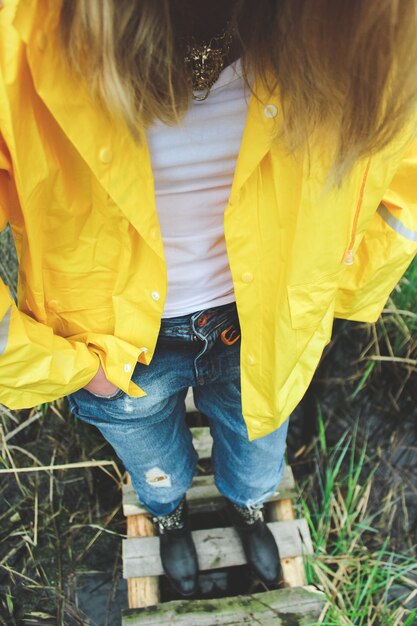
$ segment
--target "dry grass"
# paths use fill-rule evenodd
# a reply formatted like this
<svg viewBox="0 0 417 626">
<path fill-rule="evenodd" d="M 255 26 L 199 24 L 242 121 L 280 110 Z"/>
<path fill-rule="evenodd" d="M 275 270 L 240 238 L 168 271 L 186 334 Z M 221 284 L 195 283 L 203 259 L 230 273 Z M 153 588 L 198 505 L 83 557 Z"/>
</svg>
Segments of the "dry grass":
<svg viewBox="0 0 417 626">
<path fill-rule="evenodd" d="M 417 265 L 415 261 L 389 301 L 379 324 L 342 329 L 329 349 L 307 398 L 314 409 L 299 426 L 294 418 L 289 440 L 296 471 L 306 480 L 300 505 L 309 522 L 317 554 L 308 566 L 309 580 L 323 586 L 330 600 L 321 621 L 328 626 L 339 624 L 362 626 L 414 626 L 417 622 L 416 554 L 417 528 L 417 488 L 414 483 L 417 464 L 416 406 L 417 402 L 416 368 L 417 348 Z M 120 507 L 121 468 L 112 451 L 93 428 L 70 417 L 65 402 L 16 413 L 0 408 L 1 483 L 0 487 L 0 626 L 83 626 L 96 623 L 113 626 L 119 623 L 119 610 L 114 610 L 121 573 L 120 540 L 126 530 Z M 99 581 L 106 579 L 106 593 L 93 586 L 90 598 L 98 615 L 84 615 L 80 603 L 83 576 Z M 310 441 L 318 400 L 327 419 L 319 419 L 314 448 Z M 13 258 L 0 269 L 13 285 Z M 10 235 L 2 233 L 0 243 Z"/>
<path fill-rule="evenodd" d="M 389 488 L 385 498 L 377 502 L 371 498 L 373 490 L 379 490 L 374 481 L 379 468 L 379 461 L 373 454 L 369 455 L 367 443 L 357 445 L 356 436 L 346 436 L 332 448 L 328 448 L 322 417 L 320 434 L 313 449 L 316 470 L 305 483 L 300 500 L 301 512 L 308 520 L 316 555 L 307 562 L 308 582 L 317 584 L 327 594 L 328 602 L 322 614 L 320 623 L 330 626 L 336 625 L 357 626 L 399 626 L 403 624 L 410 626 L 417 623 L 417 565 L 415 544 L 398 552 L 392 549 L 396 530 L 393 520 L 402 505 L 401 494 Z"/>
<path fill-rule="evenodd" d="M 120 511 L 121 471 L 112 453 L 94 429 L 76 421 L 69 415 L 65 405 L 60 404 L 12 415 L 6 408 L 0 412 L 2 428 L 2 459 L 0 533 L 0 623 L 5 626 L 33 624 L 76 626 L 87 624 L 87 619 L 78 606 L 77 580 L 81 574 L 92 570 L 105 575 L 115 586 L 120 576 L 120 539 L 125 532 L 124 521 Z M 111 609 L 112 589 L 106 601 Z"/>
</svg>

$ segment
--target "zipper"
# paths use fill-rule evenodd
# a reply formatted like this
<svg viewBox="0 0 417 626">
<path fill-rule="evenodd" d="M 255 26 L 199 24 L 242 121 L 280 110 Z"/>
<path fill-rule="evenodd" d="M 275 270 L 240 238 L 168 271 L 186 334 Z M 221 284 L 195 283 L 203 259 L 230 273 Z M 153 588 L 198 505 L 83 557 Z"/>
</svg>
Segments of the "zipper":
<svg viewBox="0 0 417 626">
<path fill-rule="evenodd" d="M 362 206 L 365 187 L 370 167 L 371 159 L 370 157 L 367 163 L 361 185 L 358 199 L 355 211 L 354 218 L 352 226 L 350 240 L 348 246 L 344 254 L 343 263 L 346 265 L 352 265 L 354 262 L 354 253 L 353 249 L 355 241 L 358 222 L 360 212 Z"/>
</svg>

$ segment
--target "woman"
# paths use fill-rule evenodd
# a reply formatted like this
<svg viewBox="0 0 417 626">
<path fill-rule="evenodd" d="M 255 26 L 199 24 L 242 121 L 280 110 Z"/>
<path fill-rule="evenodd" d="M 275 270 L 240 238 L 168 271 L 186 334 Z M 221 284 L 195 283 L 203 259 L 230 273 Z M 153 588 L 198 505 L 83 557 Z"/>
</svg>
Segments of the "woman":
<svg viewBox="0 0 417 626">
<path fill-rule="evenodd" d="M 226 499 L 250 564 L 268 585 L 279 578 L 278 552 L 260 508 L 280 481 L 289 414 L 301 399 L 330 335 L 334 317 L 373 322 L 416 251 L 417 151 L 415 140 L 417 32 L 415 0 L 381 0 L 377 3 L 337 0 L 218 0 L 208 3 L 198 0 L 64 0 L 62 4 L 38 0 L 5 0 L 0 16 L 0 142 L 1 210 L 15 237 L 20 266 L 18 306 L 11 301 L 6 287 L 2 284 L 0 401 L 12 408 L 28 407 L 68 394 L 73 414 L 97 426 L 122 458 L 140 498 L 159 522 L 162 565 L 175 588 L 185 596 L 195 592 L 198 566 L 183 499 L 195 471 L 196 455 L 183 417 L 186 388 L 193 386 L 196 406 L 208 416 L 214 440 L 213 457 L 216 484 Z"/>
</svg>

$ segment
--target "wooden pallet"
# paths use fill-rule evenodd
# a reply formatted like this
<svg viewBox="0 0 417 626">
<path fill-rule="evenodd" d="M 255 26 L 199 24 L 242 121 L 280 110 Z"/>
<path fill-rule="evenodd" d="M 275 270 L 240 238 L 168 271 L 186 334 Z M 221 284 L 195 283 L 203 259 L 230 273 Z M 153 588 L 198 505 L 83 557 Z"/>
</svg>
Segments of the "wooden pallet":
<svg viewBox="0 0 417 626">
<path fill-rule="evenodd" d="M 279 626 L 317 626 L 323 606 L 322 594 L 311 588 L 304 588 L 283 589 L 248 595 L 223 598 L 215 600 L 202 600 L 174 601 L 165 603 L 150 609 L 138 609 L 125 611 L 123 618 L 123 626 L 239 626 L 246 625 Z"/>
<path fill-rule="evenodd" d="M 123 492 L 123 509 L 127 519 L 127 538 L 123 543 L 123 566 L 124 576 L 128 581 L 129 610 L 124 613 L 122 626 L 177 624 L 183 626 L 210 626 L 225 624 L 264 624 L 268 626 L 283 624 L 316 624 L 323 604 L 322 596 L 305 588 L 306 583 L 302 556 L 313 552 L 307 521 L 295 518 L 292 500 L 294 494 L 294 479 L 290 468 L 286 466 L 279 490 L 271 496 L 267 506 L 268 523 L 278 545 L 286 588 L 248 596 L 215 600 L 176 601 L 159 604 L 159 576 L 163 574 L 159 553 L 159 539 L 147 512 L 140 503 L 131 485 L 125 485 Z M 238 537 L 234 529 L 227 527 L 192 531 L 201 571 L 241 565 L 245 563 L 245 557 Z M 197 476 L 187 494 L 187 498 L 191 514 L 218 510 L 223 506 L 222 499 L 215 486 L 212 476 Z M 193 442 L 201 460 L 211 457 L 212 440 L 208 428 L 192 428 Z M 308 621 L 311 617 L 317 621 Z"/>
<path fill-rule="evenodd" d="M 198 556 L 199 569 L 203 571 L 242 565 L 246 562 L 241 543 L 234 528 L 233 527 L 197 530 L 192 533 Z M 163 575 L 163 570 L 159 555 L 159 537 L 138 537 L 125 540 L 123 544 L 123 572 L 125 578 L 156 576 Z M 312 549 L 307 523 L 303 520 L 279 521 L 267 524 L 274 535 L 282 559 L 290 559 L 298 556 L 303 553 L 311 553 Z"/>
<path fill-rule="evenodd" d="M 216 488 L 212 474 L 204 476 L 196 476 L 193 480 L 191 487 L 187 494 L 187 499 L 189 507 L 191 513 L 195 513 L 221 510 L 224 506 L 224 500 Z M 147 514 L 146 509 L 141 505 L 131 484 L 127 484 L 123 486 L 123 512 L 126 517 L 141 514 Z M 286 467 L 278 491 L 272 495 L 269 501 L 279 501 L 290 499 L 294 492 L 294 479 L 290 468 Z"/>
</svg>

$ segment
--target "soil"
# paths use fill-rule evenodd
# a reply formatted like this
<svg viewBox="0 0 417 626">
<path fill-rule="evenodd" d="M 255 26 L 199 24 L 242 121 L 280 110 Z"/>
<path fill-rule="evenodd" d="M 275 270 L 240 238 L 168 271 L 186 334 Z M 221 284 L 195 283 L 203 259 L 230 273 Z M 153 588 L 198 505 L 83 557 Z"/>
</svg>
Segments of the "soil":
<svg viewBox="0 0 417 626">
<path fill-rule="evenodd" d="M 14 476 L 7 475 L 0 488 L 2 501 L 0 535 L 1 557 L 5 558 L 0 574 L 0 624 L 10 626 L 48 626 L 55 624 L 70 626 L 119 626 L 121 609 L 127 602 L 126 584 L 121 575 L 121 538 L 125 532 L 125 522 L 121 510 L 120 481 L 115 468 L 93 468 Z M 389 519 L 379 518 L 381 536 L 389 525 L 391 532 L 391 548 L 399 552 L 412 549 L 417 543 L 417 488 L 415 480 L 417 465 L 417 395 L 416 374 L 404 365 L 387 362 L 378 363 L 365 383 L 364 374 L 369 363 L 362 358 L 375 334 L 372 326 L 336 321 L 333 336 L 307 393 L 291 418 L 288 440 L 288 458 L 300 485 L 316 471 L 312 445 L 318 432 L 318 406 L 324 417 L 328 447 L 334 446 L 347 433 L 356 437 L 357 443 L 367 442 L 369 465 L 378 462 L 369 508 L 378 511 L 382 502 L 391 503 Z M 111 449 L 93 428 L 70 417 L 64 404 L 56 410 L 41 408 L 42 415 L 8 442 L 15 465 L 31 465 L 30 453 L 45 465 L 111 458 L 123 472 Z M 201 575 L 202 597 L 257 591 L 246 567 L 227 572 L 220 571 Z M 5 434 L 29 417 L 30 412 L 23 410 L 16 420 L 12 415 L 3 419 Z M 167 584 L 163 581 L 163 600 L 175 597 Z M 226 521 L 215 515 L 211 520 L 213 526 Z M 13 252 L 5 263 L 13 270 Z M 8 232 L 1 234 L 0 243 L 8 242 Z"/>
<path fill-rule="evenodd" d="M 327 349 L 306 395 L 291 418 L 288 440 L 288 458 L 293 468 L 297 480 L 301 485 L 314 471 L 314 462 L 312 454 L 312 444 L 317 434 L 317 409 L 319 405 L 326 424 L 326 436 L 329 447 L 334 445 L 347 433 L 355 434 L 358 444 L 367 441 L 369 460 L 381 460 L 376 474 L 369 509 L 379 510 L 383 501 L 390 497 L 395 514 L 390 521 L 392 538 L 391 549 L 399 551 L 408 550 L 417 544 L 417 489 L 414 478 L 417 470 L 417 422 L 415 373 L 410 378 L 403 389 L 405 371 L 388 363 L 376 368 L 361 391 L 353 397 L 364 371 L 364 362 L 359 358 L 370 339 L 370 326 L 336 321 L 333 338 Z M 225 571 L 219 571 L 202 575 L 200 581 L 202 592 L 201 597 L 215 597 L 263 590 L 254 584 L 246 567 Z M 94 615 L 93 604 L 98 603 L 98 594 L 92 599 L 81 580 L 78 589 L 79 604 L 87 615 Z M 162 584 L 162 597 L 164 601 L 175 598 L 167 583 Z M 115 601 L 123 605 L 126 587 L 120 583 Z M 213 526 L 226 523 L 214 513 L 211 521 Z M 105 626 L 106 621 L 92 621 L 93 626 Z M 380 522 L 382 535 L 387 521 L 381 518 Z M 112 621 L 106 623 L 116 626 L 118 618 L 113 614 Z M 106 587 L 102 586 L 103 597 L 107 592 Z M 193 522 L 199 528 L 199 519 Z"/>
</svg>

